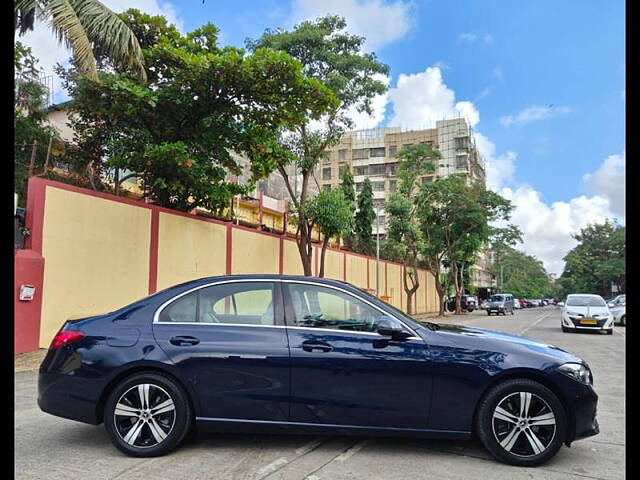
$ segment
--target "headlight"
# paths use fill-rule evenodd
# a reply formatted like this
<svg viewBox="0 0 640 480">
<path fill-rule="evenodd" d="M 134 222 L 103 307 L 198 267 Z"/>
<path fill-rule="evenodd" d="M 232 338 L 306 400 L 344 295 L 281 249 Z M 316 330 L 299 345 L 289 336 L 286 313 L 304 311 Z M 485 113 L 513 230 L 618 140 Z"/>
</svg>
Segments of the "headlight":
<svg viewBox="0 0 640 480">
<path fill-rule="evenodd" d="M 566 314 L 570 316 L 578 316 L 579 314 L 580 313 L 567 311 Z"/>
<path fill-rule="evenodd" d="M 575 363 L 567 363 L 558 367 L 559 371 L 577 381 L 586 385 L 592 385 L 592 378 L 591 373 L 588 368 L 581 364 Z"/>
</svg>

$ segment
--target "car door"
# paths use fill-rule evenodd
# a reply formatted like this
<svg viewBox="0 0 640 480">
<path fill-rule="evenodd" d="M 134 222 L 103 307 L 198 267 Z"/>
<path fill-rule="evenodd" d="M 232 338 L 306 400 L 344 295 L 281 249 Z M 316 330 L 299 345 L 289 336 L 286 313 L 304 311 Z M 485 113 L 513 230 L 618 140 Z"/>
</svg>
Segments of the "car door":
<svg viewBox="0 0 640 480">
<path fill-rule="evenodd" d="M 289 421 L 289 356 L 288 341 L 284 325 L 281 288 L 278 282 L 250 280 L 221 283 L 200 287 L 168 302 L 159 309 L 154 320 L 153 331 L 157 342 L 192 385 L 198 397 L 201 410 L 199 416 L 218 419 L 241 419 L 279 421 Z"/>
<path fill-rule="evenodd" d="M 283 282 L 286 316 L 291 355 L 291 421 L 305 423 L 375 427 L 426 428 L 430 403 L 432 376 L 429 370 L 428 351 L 424 342 L 416 335 L 403 340 L 391 340 L 376 333 L 378 320 L 388 314 L 348 291 L 327 285 L 293 282 Z"/>
</svg>

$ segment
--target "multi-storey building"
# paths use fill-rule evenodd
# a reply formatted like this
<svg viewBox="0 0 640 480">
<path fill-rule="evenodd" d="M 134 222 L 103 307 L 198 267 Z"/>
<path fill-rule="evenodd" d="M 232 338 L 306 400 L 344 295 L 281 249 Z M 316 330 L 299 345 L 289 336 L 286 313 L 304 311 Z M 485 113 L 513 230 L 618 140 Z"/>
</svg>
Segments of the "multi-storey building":
<svg viewBox="0 0 640 480">
<path fill-rule="evenodd" d="M 485 169 L 484 160 L 475 146 L 471 130 L 464 118 L 436 121 L 436 128 L 422 130 L 404 131 L 396 127 L 379 128 L 346 133 L 337 145 L 328 150 L 319 167 L 318 177 L 322 189 L 330 188 L 339 185 L 345 168 L 350 168 L 354 177 L 357 194 L 362 190 L 364 179 L 369 178 L 373 189 L 374 205 L 379 214 L 380 233 L 384 235 L 384 205 L 397 185 L 396 171 L 398 166 L 397 152 L 405 146 L 422 143 L 429 144 L 440 152 L 442 156 L 434 173 L 422 177 L 422 182 L 431 182 L 438 177 L 442 177 L 455 173 L 466 173 L 469 182 L 485 182 Z"/>
</svg>

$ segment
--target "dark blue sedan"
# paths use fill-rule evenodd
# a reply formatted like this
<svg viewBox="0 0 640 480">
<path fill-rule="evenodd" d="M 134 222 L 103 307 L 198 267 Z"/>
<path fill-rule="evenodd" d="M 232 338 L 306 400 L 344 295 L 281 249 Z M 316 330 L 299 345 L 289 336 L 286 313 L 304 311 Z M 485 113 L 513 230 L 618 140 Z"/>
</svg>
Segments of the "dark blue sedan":
<svg viewBox="0 0 640 480">
<path fill-rule="evenodd" d="M 174 286 L 108 314 L 66 322 L 54 339 L 40 368 L 38 404 L 44 412 L 91 424 L 104 423 L 111 440 L 118 449 L 133 456 L 158 456 L 175 449 L 192 427 L 213 431 L 418 436 L 448 439 L 468 439 L 475 432 L 487 449 L 498 459 L 511 464 L 533 466 L 549 460 L 564 443 L 599 433 L 596 414 L 597 397 L 588 365 L 579 358 L 556 347 L 521 337 L 468 327 L 416 322 L 399 310 L 347 283 L 310 277 L 266 275 L 209 277 Z"/>
</svg>

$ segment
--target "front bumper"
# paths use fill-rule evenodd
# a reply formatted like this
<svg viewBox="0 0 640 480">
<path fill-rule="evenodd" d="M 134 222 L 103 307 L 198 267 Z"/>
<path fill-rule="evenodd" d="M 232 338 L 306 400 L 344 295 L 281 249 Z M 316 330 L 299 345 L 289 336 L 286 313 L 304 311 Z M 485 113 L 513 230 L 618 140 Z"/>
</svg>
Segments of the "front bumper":
<svg viewBox="0 0 640 480">
<path fill-rule="evenodd" d="M 600 319 L 596 319 L 594 324 L 584 324 L 580 322 L 584 319 L 573 317 L 562 317 L 562 325 L 568 328 L 580 329 L 589 330 L 607 330 L 613 327 L 614 321 L 612 317 Z"/>
<path fill-rule="evenodd" d="M 582 384 L 559 372 L 555 372 L 550 375 L 553 382 L 560 387 L 567 416 L 568 426 L 565 442 L 568 446 L 574 441 L 593 436 L 599 434 L 599 425 L 597 419 L 597 408 L 598 396 L 592 386 Z"/>
</svg>

